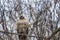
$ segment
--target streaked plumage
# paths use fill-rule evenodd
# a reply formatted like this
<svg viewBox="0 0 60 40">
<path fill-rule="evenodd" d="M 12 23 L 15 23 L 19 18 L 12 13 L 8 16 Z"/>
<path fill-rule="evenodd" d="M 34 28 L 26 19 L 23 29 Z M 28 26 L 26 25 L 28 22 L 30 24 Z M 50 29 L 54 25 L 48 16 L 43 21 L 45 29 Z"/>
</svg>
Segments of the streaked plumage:
<svg viewBox="0 0 60 40">
<path fill-rule="evenodd" d="M 28 34 L 28 29 L 30 26 L 26 19 L 22 16 L 22 19 L 20 16 L 20 20 L 17 22 L 17 32 L 21 34 Z M 26 36 L 24 35 L 25 36 L 19 35 L 19 39 L 22 39 L 20 38 L 25 39 L 26 39 Z"/>
</svg>

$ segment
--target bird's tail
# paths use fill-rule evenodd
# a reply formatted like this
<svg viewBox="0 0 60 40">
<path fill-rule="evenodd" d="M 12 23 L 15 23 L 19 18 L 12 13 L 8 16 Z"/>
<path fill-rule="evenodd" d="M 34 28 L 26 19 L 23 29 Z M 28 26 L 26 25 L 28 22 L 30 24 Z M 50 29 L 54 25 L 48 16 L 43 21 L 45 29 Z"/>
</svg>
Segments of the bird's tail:
<svg viewBox="0 0 60 40">
<path fill-rule="evenodd" d="M 25 35 L 18 35 L 19 39 L 20 40 L 26 40 L 27 36 Z"/>
<path fill-rule="evenodd" d="M 20 40 L 26 40 L 27 39 L 27 35 L 24 34 L 28 34 L 28 30 L 27 28 L 25 32 L 17 30 L 18 34 L 19 33 L 23 35 L 18 35 L 19 39 Z"/>
</svg>

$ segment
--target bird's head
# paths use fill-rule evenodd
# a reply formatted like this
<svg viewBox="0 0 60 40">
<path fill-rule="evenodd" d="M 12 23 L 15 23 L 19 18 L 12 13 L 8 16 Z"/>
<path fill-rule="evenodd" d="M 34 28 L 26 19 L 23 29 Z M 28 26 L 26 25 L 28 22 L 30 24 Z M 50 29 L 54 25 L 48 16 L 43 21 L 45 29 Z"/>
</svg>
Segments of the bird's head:
<svg viewBox="0 0 60 40">
<path fill-rule="evenodd" d="M 20 16 L 19 19 L 23 19 L 22 20 L 26 18 L 24 16 Z"/>
</svg>

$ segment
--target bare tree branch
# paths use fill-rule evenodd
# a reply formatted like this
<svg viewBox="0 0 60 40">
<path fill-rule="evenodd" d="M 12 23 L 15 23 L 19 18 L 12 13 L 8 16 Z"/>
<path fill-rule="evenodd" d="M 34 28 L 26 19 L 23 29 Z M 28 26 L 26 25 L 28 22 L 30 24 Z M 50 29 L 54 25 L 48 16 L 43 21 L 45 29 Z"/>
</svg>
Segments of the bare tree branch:
<svg viewBox="0 0 60 40">
<path fill-rule="evenodd" d="M 41 38 L 49 40 L 57 33 L 60 31 L 60 28 L 59 28 L 53 32 L 52 35 L 47 38 L 42 36 L 40 37 L 36 36 L 32 36 L 25 34 L 13 33 L 1 31 L 0 32 L 7 34 L 6 33 L 10 34 L 19 35 L 25 35 L 29 37 L 32 37 Z"/>
<path fill-rule="evenodd" d="M 56 33 L 60 32 L 60 28 L 59 28 L 53 32 L 49 38 L 48 36 L 48 40 L 50 40 Z"/>
<path fill-rule="evenodd" d="M 0 38 L 1 40 L 5 40 L 1 37 Z"/>
<path fill-rule="evenodd" d="M 31 36 L 27 34 L 23 34 L 15 33 L 8 32 L 0 31 L 1 33 L 8 34 L 19 35 L 27 35 L 25 36 L 30 37 L 41 38 L 46 39 L 46 38 L 42 36 L 42 37 L 35 36 Z"/>
</svg>

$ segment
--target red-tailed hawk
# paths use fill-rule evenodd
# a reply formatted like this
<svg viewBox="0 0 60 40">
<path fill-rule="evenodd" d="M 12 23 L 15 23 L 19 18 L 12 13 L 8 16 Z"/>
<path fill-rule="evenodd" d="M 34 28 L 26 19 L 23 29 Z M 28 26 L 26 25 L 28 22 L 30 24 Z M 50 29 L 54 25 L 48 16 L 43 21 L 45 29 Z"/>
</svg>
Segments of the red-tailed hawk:
<svg viewBox="0 0 60 40">
<path fill-rule="evenodd" d="M 26 36 L 24 34 L 28 34 L 28 29 L 30 26 L 30 25 L 26 19 L 24 18 L 26 17 L 20 16 L 20 19 L 17 23 L 17 32 L 21 34 L 22 34 L 24 35 L 19 35 L 18 38 L 19 36 L 19 40 L 22 39 L 26 40 L 24 39 L 26 39 Z"/>
</svg>

